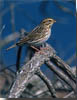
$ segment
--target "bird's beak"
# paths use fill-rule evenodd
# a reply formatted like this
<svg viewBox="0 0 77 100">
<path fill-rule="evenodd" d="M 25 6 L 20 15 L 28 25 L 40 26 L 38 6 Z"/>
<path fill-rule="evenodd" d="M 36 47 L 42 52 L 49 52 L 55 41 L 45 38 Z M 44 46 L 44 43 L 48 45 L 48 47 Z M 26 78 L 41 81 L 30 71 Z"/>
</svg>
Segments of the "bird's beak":
<svg viewBox="0 0 77 100">
<path fill-rule="evenodd" d="M 57 22 L 55 21 L 57 20 L 53 20 L 53 23 Z"/>
</svg>

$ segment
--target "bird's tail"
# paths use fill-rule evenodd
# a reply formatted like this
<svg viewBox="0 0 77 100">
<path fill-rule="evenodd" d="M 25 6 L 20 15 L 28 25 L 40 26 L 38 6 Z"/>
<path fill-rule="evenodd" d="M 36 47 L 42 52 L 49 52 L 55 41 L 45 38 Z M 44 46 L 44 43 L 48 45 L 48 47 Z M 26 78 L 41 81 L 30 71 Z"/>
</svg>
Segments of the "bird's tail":
<svg viewBox="0 0 77 100">
<path fill-rule="evenodd" d="M 15 44 L 6 49 L 6 51 L 7 51 L 11 49 L 16 47 L 18 45 Z"/>
</svg>

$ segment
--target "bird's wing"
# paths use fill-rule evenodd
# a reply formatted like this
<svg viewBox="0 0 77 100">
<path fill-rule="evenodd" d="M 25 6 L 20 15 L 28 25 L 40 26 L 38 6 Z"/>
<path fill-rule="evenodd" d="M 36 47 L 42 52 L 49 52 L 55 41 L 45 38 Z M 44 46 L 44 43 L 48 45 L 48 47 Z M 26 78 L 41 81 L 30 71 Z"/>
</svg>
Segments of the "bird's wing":
<svg viewBox="0 0 77 100">
<path fill-rule="evenodd" d="M 30 37 L 26 36 L 24 37 L 17 42 L 16 45 L 20 46 L 26 43 L 28 43 L 26 42 L 30 39 L 28 38 Z"/>
<path fill-rule="evenodd" d="M 24 37 L 19 41 L 15 44 L 20 45 L 21 45 L 28 42 L 29 41 L 36 40 L 38 38 L 38 34 L 40 37 L 40 33 L 39 35 L 41 29 L 40 28 L 38 25 L 37 27 L 32 30 L 28 35 Z"/>
<path fill-rule="evenodd" d="M 47 31 L 47 30 L 43 28 L 45 27 L 39 26 L 38 26 L 32 30 L 29 34 L 20 40 L 17 44 L 17 45 L 21 45 L 25 43 L 36 41 L 39 39 L 41 39 L 45 36 L 47 35 L 42 33 L 46 33 Z"/>
<path fill-rule="evenodd" d="M 43 28 L 38 26 L 33 30 L 32 30 L 30 34 L 28 35 L 29 39 L 28 41 L 31 41 L 29 42 L 37 40 L 38 38 L 42 38 L 43 36 L 42 31 L 43 33 Z"/>
</svg>

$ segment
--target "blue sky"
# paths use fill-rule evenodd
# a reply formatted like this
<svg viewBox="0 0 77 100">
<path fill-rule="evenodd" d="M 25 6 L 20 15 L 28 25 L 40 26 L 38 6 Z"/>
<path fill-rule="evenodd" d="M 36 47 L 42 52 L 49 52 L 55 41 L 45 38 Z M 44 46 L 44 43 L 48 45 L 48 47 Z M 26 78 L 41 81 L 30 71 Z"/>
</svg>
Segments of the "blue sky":
<svg viewBox="0 0 77 100">
<path fill-rule="evenodd" d="M 75 5 L 71 3 L 65 2 L 59 2 L 62 6 L 66 7 L 72 11 L 72 14 L 70 13 L 65 12 L 61 10 L 58 6 L 56 6 L 55 2 L 52 1 L 54 0 L 50 0 L 42 2 L 42 0 L 36 2 L 36 0 L 33 0 L 33 2 L 26 2 L 23 0 L 22 2 L 21 0 L 18 2 L 14 1 L 13 3 L 15 4 L 14 11 L 14 15 L 15 31 L 19 31 L 22 28 L 26 29 L 26 31 L 30 31 L 42 21 L 40 20 L 46 19 L 44 18 L 50 17 L 56 20 L 57 22 L 53 25 L 52 30 L 52 34 L 48 42 L 50 44 L 54 47 L 57 52 L 57 53 L 62 59 L 66 61 L 67 60 L 76 52 L 76 18 L 75 14 L 76 10 L 75 9 Z M 13 42 L 11 43 L 10 43 L 4 47 L 2 52 L 3 52 L 3 56 L 4 62 L 6 66 L 17 63 L 16 62 L 16 52 L 14 48 L 6 53 L 4 50 L 6 48 L 15 43 Z M 5 29 L 2 34 L 2 38 L 4 39 L 4 38 L 12 33 L 11 16 L 11 14 L 10 9 L 2 18 L 2 25 L 6 25 Z M 9 1 L 8 3 L 7 0 L 4 4 L 2 10 L 1 8 L 1 12 L 9 7 L 12 2 Z M 21 62 L 23 62 L 25 55 L 25 47 L 23 47 L 22 57 L 21 58 Z M 75 65 L 75 63 L 74 61 L 72 65 Z M 18 49 L 17 47 L 16 50 Z M 58 0 L 60 1 L 62 0 Z"/>
</svg>

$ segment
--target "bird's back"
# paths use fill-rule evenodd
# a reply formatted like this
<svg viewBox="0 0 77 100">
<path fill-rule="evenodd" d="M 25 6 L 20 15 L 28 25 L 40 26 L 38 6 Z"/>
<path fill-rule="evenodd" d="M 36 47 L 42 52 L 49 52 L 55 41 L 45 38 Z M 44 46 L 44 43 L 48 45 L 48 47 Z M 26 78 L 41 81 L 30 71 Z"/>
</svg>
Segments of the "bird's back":
<svg viewBox="0 0 77 100">
<path fill-rule="evenodd" d="M 41 43 L 46 41 L 50 36 L 51 30 L 50 28 L 46 28 L 42 26 L 38 26 L 33 30 L 32 30 L 30 34 L 28 36 L 30 39 L 26 42 L 33 45 L 41 44 Z"/>
</svg>

